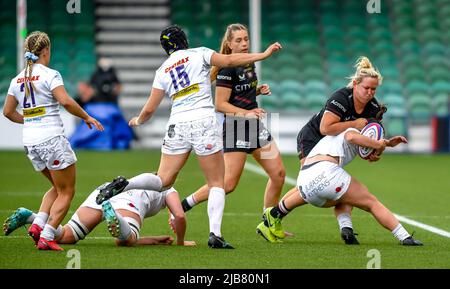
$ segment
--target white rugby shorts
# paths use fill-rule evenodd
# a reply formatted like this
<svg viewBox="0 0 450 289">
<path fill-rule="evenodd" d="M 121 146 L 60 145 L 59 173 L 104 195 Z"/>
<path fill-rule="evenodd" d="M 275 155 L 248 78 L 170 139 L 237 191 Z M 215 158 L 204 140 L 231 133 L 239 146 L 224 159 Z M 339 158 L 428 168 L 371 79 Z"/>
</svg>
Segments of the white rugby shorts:
<svg viewBox="0 0 450 289">
<path fill-rule="evenodd" d="M 321 207 L 329 200 L 337 201 L 346 193 L 351 181 L 351 177 L 345 170 L 334 163 L 326 161 L 320 161 L 310 166 L 305 166 L 300 170 L 297 182 L 297 187 L 298 187 L 302 198 L 307 202 L 317 207 Z"/>
<path fill-rule="evenodd" d="M 223 149 L 223 141 L 220 133 L 221 129 L 215 116 L 209 116 L 201 119 L 185 122 L 171 123 L 169 122 L 166 128 L 166 132 L 161 150 L 163 154 L 175 155 L 189 152 L 193 149 L 196 155 L 204 156 L 213 154 Z"/>
<path fill-rule="evenodd" d="M 129 190 L 129 191 L 121 193 L 113 197 L 109 200 L 114 210 L 123 209 L 135 213 L 139 215 L 142 223 L 148 207 L 149 207 L 149 200 L 147 196 L 144 196 L 145 192 L 142 190 Z M 96 202 L 96 198 L 100 190 L 96 189 L 91 193 L 88 197 L 79 207 L 87 207 L 98 210 L 102 210 L 102 205 L 98 205 Z"/>
<path fill-rule="evenodd" d="M 33 166 L 36 171 L 41 171 L 47 168 L 50 170 L 60 170 L 64 169 L 73 164 L 76 163 L 77 159 L 75 154 L 71 147 L 69 142 L 65 136 L 60 135 L 37 145 L 25 146 L 25 151 Z"/>
</svg>

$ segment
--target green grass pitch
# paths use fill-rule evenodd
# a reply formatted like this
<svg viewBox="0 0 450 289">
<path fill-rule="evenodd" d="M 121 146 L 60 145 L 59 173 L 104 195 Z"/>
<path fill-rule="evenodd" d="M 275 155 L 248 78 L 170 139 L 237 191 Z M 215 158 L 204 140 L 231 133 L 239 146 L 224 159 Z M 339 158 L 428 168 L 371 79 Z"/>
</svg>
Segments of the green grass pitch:
<svg viewBox="0 0 450 289">
<path fill-rule="evenodd" d="M 198 247 L 156 246 L 125 248 L 116 247 L 104 224 L 99 225 L 86 239 L 75 245 L 64 245 L 65 252 L 37 251 L 23 228 L 16 231 L 9 236 L 0 235 L 0 268 L 65 268 L 70 260 L 66 253 L 71 249 L 77 249 L 80 253 L 81 268 L 210 268 L 237 269 L 250 268 L 258 269 L 277 268 L 366 268 L 371 259 L 369 249 L 377 249 L 380 253 L 381 268 L 450 268 L 450 239 L 404 223 L 405 228 L 426 244 L 422 247 L 404 247 L 386 230 L 376 223 L 372 216 L 358 209 L 353 210 L 353 224 L 361 246 L 345 246 L 341 240 L 332 209 L 323 209 L 307 206 L 296 209 L 284 221 L 285 229 L 296 234 L 280 244 L 269 244 L 254 232 L 261 217 L 264 189 L 268 178 L 245 170 L 236 191 L 227 197 L 222 227 L 223 236 L 237 249 L 233 250 L 213 250 L 206 247 L 209 229 L 206 202 L 187 213 L 188 223 L 186 239 L 196 241 Z M 358 159 L 347 167 L 347 171 L 365 184 L 394 213 L 437 228 L 450 232 L 450 155 L 406 155 L 386 154 L 380 162 L 371 164 Z M 98 185 L 119 175 L 130 177 L 143 172 L 155 171 L 158 167 L 160 153 L 155 151 L 98 152 L 77 151 L 77 190 L 66 221 L 91 191 Z M 23 152 L 1 151 L 0 156 L 0 217 L 2 221 L 18 207 L 23 206 L 37 211 L 42 196 L 49 186 L 48 182 L 34 170 Z M 183 197 L 193 192 L 205 182 L 195 158 L 191 157 L 179 176 L 175 186 Z M 163 212 L 145 221 L 140 236 L 172 234 L 167 224 L 167 212 Z M 296 179 L 298 171 L 298 161 L 296 156 L 283 156 L 288 177 Z M 285 184 L 283 195 L 292 185 Z"/>
</svg>

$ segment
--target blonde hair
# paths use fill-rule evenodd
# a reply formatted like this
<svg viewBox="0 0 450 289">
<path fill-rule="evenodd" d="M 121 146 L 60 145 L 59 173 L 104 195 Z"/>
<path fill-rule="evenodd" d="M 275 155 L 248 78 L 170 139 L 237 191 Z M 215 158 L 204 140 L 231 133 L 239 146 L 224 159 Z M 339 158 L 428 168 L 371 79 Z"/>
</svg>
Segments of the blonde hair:
<svg viewBox="0 0 450 289">
<path fill-rule="evenodd" d="M 378 85 L 381 85 L 383 77 L 381 75 L 379 71 L 375 68 L 374 67 L 368 58 L 364 56 L 360 56 L 362 57 L 359 57 L 355 65 L 356 70 L 355 74 L 349 77 L 350 81 L 347 85 L 348 88 L 353 88 L 353 83 L 355 80 L 357 84 L 361 83 L 364 78 L 367 77 L 377 78 L 378 80 Z"/>
<path fill-rule="evenodd" d="M 26 37 L 24 44 L 24 48 L 25 52 L 29 52 L 39 57 L 42 50 L 50 46 L 50 40 L 47 34 L 43 32 L 39 31 L 35 31 L 30 34 Z M 26 97 L 28 97 L 30 93 L 30 89 L 26 82 L 28 82 L 34 87 L 31 81 L 33 65 L 36 60 L 28 59 L 27 57 L 25 68 L 25 79 L 24 84 Z"/>
<path fill-rule="evenodd" d="M 244 30 L 248 32 L 248 30 L 246 26 L 242 24 L 238 23 L 234 23 L 236 24 L 231 24 L 227 26 L 225 33 L 222 39 L 220 50 L 219 52 L 222 54 L 231 54 L 232 52 L 230 48 L 227 44 L 232 41 L 233 35 L 234 32 L 240 30 Z M 211 70 L 211 82 L 214 82 L 216 78 L 220 68 L 216 66 L 213 66 Z"/>
</svg>

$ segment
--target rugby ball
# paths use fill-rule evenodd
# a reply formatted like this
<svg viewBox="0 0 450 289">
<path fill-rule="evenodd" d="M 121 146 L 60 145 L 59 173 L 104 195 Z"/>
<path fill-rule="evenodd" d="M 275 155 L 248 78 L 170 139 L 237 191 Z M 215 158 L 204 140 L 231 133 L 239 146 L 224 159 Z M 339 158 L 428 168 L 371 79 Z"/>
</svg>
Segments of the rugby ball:
<svg viewBox="0 0 450 289">
<path fill-rule="evenodd" d="M 362 135 L 369 137 L 376 140 L 379 140 L 384 137 L 384 131 L 382 127 L 379 123 L 370 123 L 364 127 L 362 131 L 361 132 Z M 370 155 L 374 152 L 374 149 L 372 148 L 363 147 L 359 146 L 358 149 L 358 153 L 360 157 L 364 159 L 368 159 Z"/>
</svg>

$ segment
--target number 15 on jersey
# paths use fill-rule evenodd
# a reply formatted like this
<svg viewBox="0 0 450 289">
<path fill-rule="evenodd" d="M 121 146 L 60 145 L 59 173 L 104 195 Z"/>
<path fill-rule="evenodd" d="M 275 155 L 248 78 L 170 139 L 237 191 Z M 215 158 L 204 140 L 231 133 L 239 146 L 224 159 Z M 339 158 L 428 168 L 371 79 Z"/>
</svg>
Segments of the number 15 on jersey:
<svg viewBox="0 0 450 289">
<path fill-rule="evenodd" d="M 181 88 L 184 88 L 190 85 L 190 81 L 185 69 L 184 65 L 180 65 L 175 68 L 176 72 L 177 75 L 176 76 L 173 70 L 172 70 L 169 72 L 172 79 L 172 82 L 176 91 L 179 91 L 179 86 L 181 86 Z"/>
</svg>

